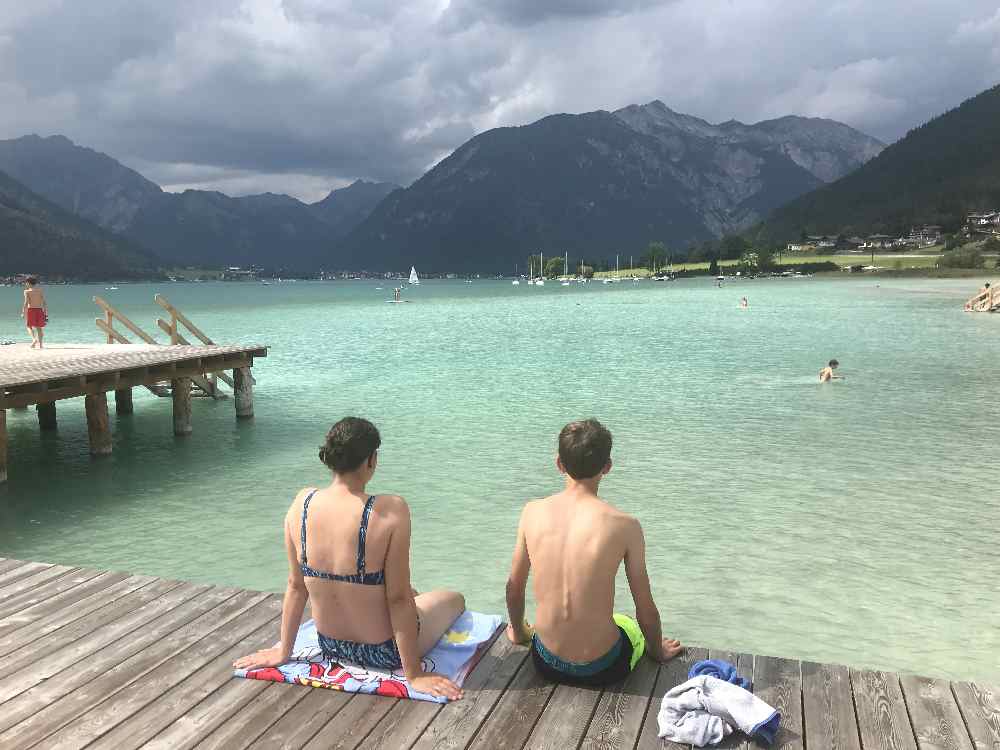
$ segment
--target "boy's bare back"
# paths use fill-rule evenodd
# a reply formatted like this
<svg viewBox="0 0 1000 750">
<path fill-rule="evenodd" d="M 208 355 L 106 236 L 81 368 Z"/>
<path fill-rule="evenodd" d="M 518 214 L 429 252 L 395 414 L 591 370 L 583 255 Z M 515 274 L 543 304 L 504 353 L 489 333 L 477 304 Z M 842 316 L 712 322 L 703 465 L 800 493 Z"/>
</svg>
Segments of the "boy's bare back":
<svg viewBox="0 0 1000 750">
<path fill-rule="evenodd" d="M 633 542 L 642 536 L 638 521 L 591 494 L 562 492 L 543 500 L 531 502 L 524 509 L 521 522 L 525 546 L 534 576 L 534 593 L 537 604 L 535 630 L 544 643 L 568 659 L 582 662 L 596 658 L 609 650 L 620 636 L 613 620 L 616 575 Z"/>
</svg>

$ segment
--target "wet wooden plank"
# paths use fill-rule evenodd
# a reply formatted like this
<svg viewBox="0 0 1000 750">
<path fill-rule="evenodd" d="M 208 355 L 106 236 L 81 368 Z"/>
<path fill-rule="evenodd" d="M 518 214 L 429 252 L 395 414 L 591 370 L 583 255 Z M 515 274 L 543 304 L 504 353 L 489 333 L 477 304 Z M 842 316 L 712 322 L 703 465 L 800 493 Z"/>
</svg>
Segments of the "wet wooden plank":
<svg viewBox="0 0 1000 750">
<path fill-rule="evenodd" d="M 176 721 L 180 721 L 203 700 L 227 684 L 236 683 L 257 683 L 261 688 L 267 683 L 233 678 L 232 663 L 236 658 L 272 645 L 279 626 L 279 618 L 275 617 L 241 640 L 215 656 L 209 664 L 197 670 L 157 696 L 140 710 L 124 720 L 90 746 L 94 750 L 134 750 L 144 744 Z M 280 615 L 281 597 L 275 594 L 260 607 L 270 607 Z M 141 691 L 147 688 L 146 679 L 158 679 L 153 672 L 134 684 L 134 690 Z"/>
<path fill-rule="evenodd" d="M 75 712 L 76 718 L 45 738 L 45 744 L 54 750 L 83 747 L 94 741 L 143 708 L 171 687 L 198 671 L 225 649 L 262 626 L 273 621 L 280 613 L 280 608 L 264 594 L 242 591 L 181 628 L 162 641 L 147 648 L 113 668 L 96 680 L 73 693 L 73 708 L 67 707 L 44 720 L 50 725 Z M 56 705 L 57 709 L 71 701 L 63 699 Z"/>
<path fill-rule="evenodd" d="M 852 669 L 850 673 L 858 721 L 861 744 L 864 750 L 917 750 L 897 675 L 884 672 Z"/>
<path fill-rule="evenodd" d="M 469 746 L 469 750 L 521 750 L 554 690 L 554 686 L 543 679 L 534 667 L 531 658 L 526 658 L 507 689 L 481 725 L 478 732 Z"/>
<path fill-rule="evenodd" d="M 763 656 L 754 656 L 753 682 L 754 694 L 779 711 L 781 716 L 779 729 L 771 750 L 804 750 L 802 700 L 802 682 L 799 662 L 795 660 Z"/>
<path fill-rule="evenodd" d="M 588 730 L 591 720 L 604 691 L 598 688 L 576 687 L 558 685 L 534 727 L 525 745 L 525 750 L 560 750 L 577 747 Z"/>
<path fill-rule="evenodd" d="M 597 707 L 581 745 L 581 750 L 631 750 L 637 742 L 650 701 L 660 666 L 647 658 L 642 658 L 627 679 L 620 685 L 606 689 Z"/>
<path fill-rule="evenodd" d="M 201 638 L 215 627 L 239 613 L 262 595 L 249 593 L 238 594 L 232 589 L 211 589 L 185 602 L 140 630 L 101 650 L 55 680 L 47 680 L 24 692 L 9 702 L 12 726 L 0 735 L 0 746 L 11 748 L 25 747 L 52 734 L 71 721 L 126 686 L 161 662 Z M 5 710 L 4 723 L 10 721 Z"/>
<path fill-rule="evenodd" d="M 690 746 L 659 740 L 658 729 L 657 717 L 663 697 L 667 691 L 686 681 L 691 665 L 698 661 L 708 658 L 708 651 L 703 648 L 692 647 L 686 649 L 683 653 L 660 667 L 651 697 L 650 703 L 643 722 L 636 748 L 638 750 L 687 750 Z"/>
<path fill-rule="evenodd" d="M 465 696 L 462 700 L 443 706 L 413 746 L 413 750 L 463 750 L 481 724 L 498 703 L 502 695 L 528 657 L 527 647 L 512 645 L 506 635 L 501 635 L 476 667 L 464 686 Z"/>
<path fill-rule="evenodd" d="M 903 675 L 900 679 L 900 683 L 919 750 L 973 750 L 972 742 L 948 681 L 908 675 Z"/>
<path fill-rule="evenodd" d="M 335 716 L 354 698 L 354 694 L 323 688 L 301 688 L 308 693 L 281 717 L 250 746 L 255 750 L 289 750 L 301 748 L 315 736 Z"/>
<path fill-rule="evenodd" d="M 801 666 L 805 739 L 806 746 L 811 750 L 861 750 L 848 667 L 804 662 Z"/>
<path fill-rule="evenodd" d="M 87 616 L 157 581 L 152 576 L 135 576 L 125 577 L 125 574 L 107 573 L 69 592 L 0 620 L 0 657 L 34 642 L 39 642 L 47 635 Z M 96 628 L 101 623 L 81 632 L 79 628 L 69 629 L 61 634 L 74 639 Z M 141 597 L 130 600 L 138 607 L 142 602 Z"/>
<path fill-rule="evenodd" d="M 399 700 L 380 696 L 356 695 L 353 699 L 315 734 L 311 740 L 303 746 L 303 750 L 349 750 L 362 747 L 366 737 Z"/>
<path fill-rule="evenodd" d="M 976 750 L 1000 750 L 1000 688 L 977 682 L 954 682 L 951 687 L 971 738 Z"/>
<path fill-rule="evenodd" d="M 100 571 L 80 568 L 73 570 L 64 575 L 55 577 L 39 585 L 32 586 L 18 594 L 5 597 L 0 594 L 0 619 L 47 601 L 62 593 L 66 592 L 100 575 Z"/>
</svg>

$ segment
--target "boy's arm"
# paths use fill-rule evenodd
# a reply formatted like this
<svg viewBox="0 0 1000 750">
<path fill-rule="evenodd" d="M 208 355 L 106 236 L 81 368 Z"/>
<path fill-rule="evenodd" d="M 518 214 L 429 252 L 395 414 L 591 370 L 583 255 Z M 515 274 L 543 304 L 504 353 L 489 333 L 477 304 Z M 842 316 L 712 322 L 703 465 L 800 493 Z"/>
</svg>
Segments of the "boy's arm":
<svg viewBox="0 0 1000 750">
<path fill-rule="evenodd" d="M 28 294 L 27 290 L 24 290 L 23 295 L 23 299 L 21 311 L 21 316 L 25 317 L 27 310 L 29 306 L 28 301 Z"/>
<path fill-rule="evenodd" d="M 525 609 L 525 594 L 528 577 L 530 570 L 530 560 L 527 549 L 524 528 L 526 509 L 522 513 L 519 523 L 510 574 L 506 586 L 506 596 L 509 620 L 509 627 L 508 634 L 513 643 L 524 644 L 531 640 L 532 634 L 531 628 L 524 619 Z"/>
<path fill-rule="evenodd" d="M 663 646 L 661 618 L 652 596 L 646 564 L 644 535 L 641 526 L 637 520 L 629 519 L 628 539 L 625 557 L 625 571 L 636 609 L 637 620 L 646 642 L 646 650 L 650 657 L 657 661 L 665 661 L 667 656 L 664 652 Z"/>
</svg>

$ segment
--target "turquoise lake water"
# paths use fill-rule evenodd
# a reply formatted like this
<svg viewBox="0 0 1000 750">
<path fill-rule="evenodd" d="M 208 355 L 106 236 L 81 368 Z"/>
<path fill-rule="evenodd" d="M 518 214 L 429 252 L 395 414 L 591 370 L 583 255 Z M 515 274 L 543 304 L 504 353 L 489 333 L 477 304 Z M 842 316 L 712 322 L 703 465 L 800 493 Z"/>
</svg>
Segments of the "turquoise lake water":
<svg viewBox="0 0 1000 750">
<path fill-rule="evenodd" d="M 402 493 L 412 506 L 414 585 L 461 589 L 476 609 L 503 612 L 503 590 L 520 506 L 561 486 L 554 460 L 556 433 L 568 420 L 595 415 L 613 430 L 615 465 L 601 493 L 643 521 L 652 582 L 668 633 L 692 644 L 954 677 L 1000 679 L 1000 369 L 1000 315 L 964 315 L 961 304 L 982 281 L 876 280 L 869 278 L 747 280 L 718 289 L 709 280 L 539 288 L 494 281 L 429 281 L 404 293 L 413 304 L 389 305 L 392 282 L 356 281 L 271 284 L 180 284 L 49 287 L 50 342 L 99 342 L 92 296 L 100 293 L 147 330 L 156 331 L 154 293 L 161 292 L 219 342 L 268 344 L 271 354 L 256 363 L 256 420 L 237 424 L 232 401 L 195 400 L 193 436 L 173 437 L 169 402 L 137 389 L 135 415 L 115 418 L 114 456 L 94 461 L 88 455 L 82 399 L 60 402 L 58 434 L 40 434 L 33 411 L 9 411 L 10 481 L 0 488 L 0 555 L 281 591 L 287 573 L 281 539 L 282 516 L 296 490 L 328 478 L 315 453 L 332 421 L 352 413 L 376 422 L 384 440 L 373 491 Z M 17 316 L 20 290 L 0 288 L 0 338 L 26 339 Z M 819 386 L 817 371 L 831 357 L 839 358 L 845 381 Z M 618 605 L 633 609 L 622 575 Z"/>
</svg>

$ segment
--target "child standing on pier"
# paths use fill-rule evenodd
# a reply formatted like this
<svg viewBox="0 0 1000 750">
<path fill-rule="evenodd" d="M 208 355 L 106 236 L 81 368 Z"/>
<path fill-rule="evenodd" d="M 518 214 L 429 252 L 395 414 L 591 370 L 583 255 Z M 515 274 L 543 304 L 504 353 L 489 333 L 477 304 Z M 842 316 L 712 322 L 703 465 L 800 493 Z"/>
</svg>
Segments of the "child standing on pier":
<svg viewBox="0 0 1000 750">
<path fill-rule="evenodd" d="M 32 349 L 36 348 L 41 349 L 43 345 L 43 330 L 47 322 L 47 305 L 44 294 L 36 277 L 30 276 L 25 281 L 24 299 L 21 316 L 26 319 L 26 327 L 32 338 Z"/>
<path fill-rule="evenodd" d="M 531 644 L 532 657 L 538 672 L 551 681 L 595 687 L 623 680 L 635 666 L 644 651 L 657 662 L 667 661 L 682 651 L 680 642 L 662 637 L 660 615 L 652 597 L 645 559 L 645 541 L 638 520 L 616 509 L 596 495 L 601 480 L 611 469 L 612 434 L 594 419 L 567 424 L 560 433 L 557 466 L 566 477 L 565 490 L 546 499 L 529 502 L 522 512 L 507 589 L 509 619 L 508 636 L 514 643 Z M 616 575 L 623 561 L 636 609 L 637 622 L 626 616 L 613 613 Z M 524 620 L 526 583 L 532 567 L 537 608 L 534 629 Z"/>
</svg>

